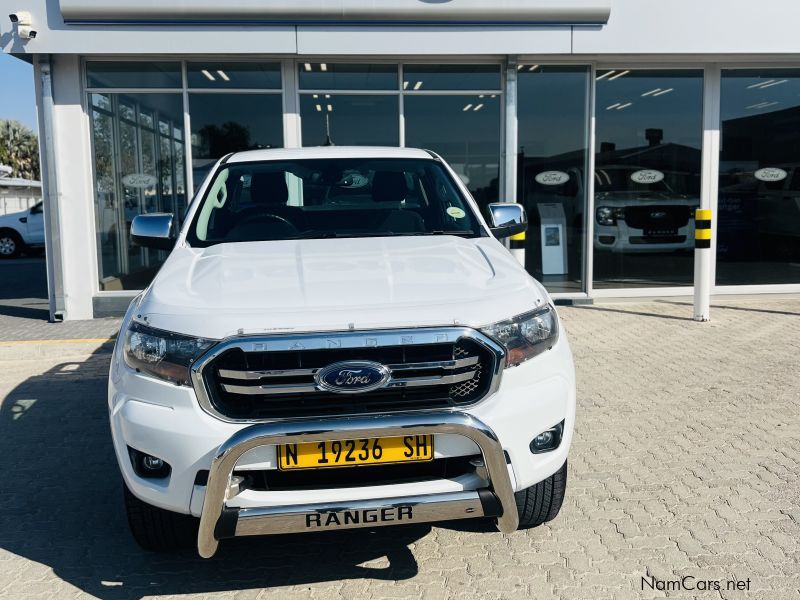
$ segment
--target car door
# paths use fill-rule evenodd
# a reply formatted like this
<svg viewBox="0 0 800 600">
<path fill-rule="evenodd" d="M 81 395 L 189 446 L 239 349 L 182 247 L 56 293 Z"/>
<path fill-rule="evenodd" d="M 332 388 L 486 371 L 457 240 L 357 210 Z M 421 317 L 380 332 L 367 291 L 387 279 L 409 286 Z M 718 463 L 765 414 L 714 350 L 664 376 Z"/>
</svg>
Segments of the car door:
<svg viewBox="0 0 800 600">
<path fill-rule="evenodd" d="M 24 235 L 26 243 L 30 245 L 37 246 L 44 245 L 44 228 L 42 204 L 40 201 L 31 208 L 27 217 L 27 221 L 24 225 Z"/>
</svg>

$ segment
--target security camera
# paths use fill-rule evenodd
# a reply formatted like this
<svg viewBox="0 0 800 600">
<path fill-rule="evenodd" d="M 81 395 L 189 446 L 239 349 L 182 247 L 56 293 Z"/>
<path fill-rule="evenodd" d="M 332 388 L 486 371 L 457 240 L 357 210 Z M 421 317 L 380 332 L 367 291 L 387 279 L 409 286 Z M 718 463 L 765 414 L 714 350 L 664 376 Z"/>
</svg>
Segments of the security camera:
<svg viewBox="0 0 800 600">
<path fill-rule="evenodd" d="M 32 24 L 32 20 L 30 12 L 24 11 L 20 11 L 9 15 L 11 22 L 20 26 L 29 26 Z"/>
<path fill-rule="evenodd" d="M 32 29 L 30 26 L 20 26 L 18 29 L 18 34 L 21 39 L 34 39 L 37 35 L 37 31 Z"/>
</svg>

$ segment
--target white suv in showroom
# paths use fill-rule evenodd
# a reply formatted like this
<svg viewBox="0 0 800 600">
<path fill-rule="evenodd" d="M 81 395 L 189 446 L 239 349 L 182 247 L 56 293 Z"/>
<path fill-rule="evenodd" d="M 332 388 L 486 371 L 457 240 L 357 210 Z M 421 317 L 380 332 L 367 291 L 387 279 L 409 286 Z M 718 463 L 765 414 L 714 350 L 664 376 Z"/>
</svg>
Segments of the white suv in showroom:
<svg viewBox="0 0 800 600">
<path fill-rule="evenodd" d="M 461 180 L 437 154 L 418 149 L 330 147 L 249 151 L 226 156 L 211 170 L 178 229 L 172 215 L 147 214 L 135 218 L 131 236 L 142 245 L 173 250 L 150 286 L 129 305 L 113 355 L 108 392 L 112 437 L 124 482 L 128 520 L 135 539 L 146 549 L 167 550 L 195 542 L 201 557 L 213 556 L 220 540 L 242 536 L 372 527 L 471 518 L 493 518 L 502 532 L 543 524 L 557 516 L 565 494 L 568 452 L 575 422 L 575 380 L 571 351 L 547 291 L 524 270 L 498 239 L 526 229 L 523 207 L 512 203 L 488 205 L 488 225 Z"/>
</svg>

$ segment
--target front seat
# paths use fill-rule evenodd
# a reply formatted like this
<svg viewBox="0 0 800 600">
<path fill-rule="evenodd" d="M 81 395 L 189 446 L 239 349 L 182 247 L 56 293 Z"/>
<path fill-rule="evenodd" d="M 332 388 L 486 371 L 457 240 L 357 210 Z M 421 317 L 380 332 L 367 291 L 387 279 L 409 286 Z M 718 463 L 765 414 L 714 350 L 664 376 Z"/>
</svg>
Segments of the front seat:
<svg viewBox="0 0 800 600">
<path fill-rule="evenodd" d="M 401 171 L 376 171 L 373 176 L 372 185 L 372 200 L 379 203 L 384 202 L 398 204 L 406 200 L 408 189 L 405 174 Z M 410 209 L 392 208 L 386 214 L 384 213 L 376 227 L 377 232 L 416 233 L 425 232 L 425 225 L 421 216 L 416 212 Z"/>
<path fill-rule="evenodd" d="M 289 195 L 284 172 L 262 172 L 252 174 L 250 186 L 250 197 L 255 206 L 246 210 L 245 214 L 249 216 L 255 214 L 271 214 L 287 220 L 299 230 L 305 230 L 303 210 L 298 207 L 286 205 Z"/>
</svg>

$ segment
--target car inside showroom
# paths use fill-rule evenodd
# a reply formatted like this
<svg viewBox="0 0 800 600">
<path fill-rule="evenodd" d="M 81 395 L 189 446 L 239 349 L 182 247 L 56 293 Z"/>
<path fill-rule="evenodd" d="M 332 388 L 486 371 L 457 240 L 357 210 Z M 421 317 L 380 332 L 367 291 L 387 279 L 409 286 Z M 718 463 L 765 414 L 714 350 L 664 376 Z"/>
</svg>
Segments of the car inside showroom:
<svg viewBox="0 0 800 600">
<path fill-rule="evenodd" d="M 4 6 L 24 18 L 0 23 L 2 50 L 33 64 L 43 156 L 43 190 L 51 319 L 68 321 L 122 313 L 132 297 L 149 284 L 168 252 L 136 245 L 130 235 L 131 222 L 139 214 L 170 212 L 180 218 L 218 159 L 242 150 L 320 146 L 393 146 L 429 149 L 448 161 L 481 207 L 497 202 L 520 202 L 527 211 L 529 229 L 508 242 L 515 255 L 559 302 L 591 302 L 594 298 L 691 296 L 696 282 L 695 247 L 696 209 L 711 210 L 710 270 L 703 275 L 713 295 L 800 292 L 800 163 L 794 153 L 800 143 L 800 70 L 792 22 L 773 18 L 790 0 L 773 1 L 773 12 L 739 0 L 720 13 L 688 0 L 644 7 L 638 0 L 538 1 L 508 0 L 500 4 L 479 0 L 424 3 L 410 0 L 307 2 L 301 8 L 279 3 L 237 0 L 216 6 L 197 0 L 162 7 L 121 0 L 112 4 L 82 0 L 6 1 Z"/>
</svg>

